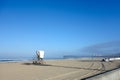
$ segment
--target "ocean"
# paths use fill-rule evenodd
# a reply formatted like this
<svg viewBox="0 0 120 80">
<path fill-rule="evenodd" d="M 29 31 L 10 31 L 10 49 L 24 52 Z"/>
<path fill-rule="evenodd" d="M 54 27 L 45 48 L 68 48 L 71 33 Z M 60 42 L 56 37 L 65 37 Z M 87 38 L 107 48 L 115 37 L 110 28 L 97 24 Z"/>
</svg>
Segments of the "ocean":
<svg viewBox="0 0 120 80">
<path fill-rule="evenodd" d="M 8 59 L 4 58 L 0 58 L 0 62 L 22 62 L 27 61 L 38 60 L 36 58 L 32 58 L 28 57 L 26 58 L 6 58 Z M 44 60 L 53 60 L 62 59 L 64 58 L 44 58 Z"/>
</svg>

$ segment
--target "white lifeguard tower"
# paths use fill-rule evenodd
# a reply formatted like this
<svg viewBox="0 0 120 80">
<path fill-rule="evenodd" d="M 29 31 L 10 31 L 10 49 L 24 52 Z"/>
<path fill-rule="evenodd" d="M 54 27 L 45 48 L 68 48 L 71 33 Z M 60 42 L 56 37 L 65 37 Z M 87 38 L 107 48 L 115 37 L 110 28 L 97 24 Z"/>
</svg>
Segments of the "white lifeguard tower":
<svg viewBox="0 0 120 80">
<path fill-rule="evenodd" d="M 33 63 L 36 64 L 44 64 L 46 62 L 43 61 L 44 55 L 44 51 L 42 50 L 37 50 L 36 52 L 36 56 L 37 60 L 33 60 Z"/>
</svg>

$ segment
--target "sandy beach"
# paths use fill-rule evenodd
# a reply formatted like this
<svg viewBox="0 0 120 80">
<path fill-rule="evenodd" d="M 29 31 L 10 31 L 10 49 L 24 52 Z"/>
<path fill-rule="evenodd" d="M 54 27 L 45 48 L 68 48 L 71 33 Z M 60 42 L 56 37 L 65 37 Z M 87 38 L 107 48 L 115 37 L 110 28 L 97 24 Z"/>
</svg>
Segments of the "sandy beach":
<svg viewBox="0 0 120 80">
<path fill-rule="evenodd" d="M 105 71 L 110 70 L 116 68 L 120 65 L 120 62 L 119 61 L 109 62 L 92 61 L 87 61 L 75 60 L 47 60 L 45 65 L 33 65 L 32 62 L 15 62 L 9 63 L 11 62 L 7 63 L 9 62 L 4 63 L 0 63 L 0 80 L 79 80 L 96 74 L 101 73 Z"/>
</svg>

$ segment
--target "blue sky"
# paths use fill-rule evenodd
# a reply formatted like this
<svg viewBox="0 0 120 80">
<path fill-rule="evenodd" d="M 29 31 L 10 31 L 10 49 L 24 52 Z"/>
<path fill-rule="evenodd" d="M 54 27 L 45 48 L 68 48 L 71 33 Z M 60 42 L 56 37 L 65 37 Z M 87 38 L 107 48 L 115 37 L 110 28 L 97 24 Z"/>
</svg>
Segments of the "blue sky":
<svg viewBox="0 0 120 80">
<path fill-rule="evenodd" d="M 32 56 L 34 55 L 36 50 L 45 50 L 46 56 L 47 57 L 60 57 L 64 55 L 75 54 L 76 51 L 88 46 L 96 44 L 108 42 L 113 41 L 120 40 L 119 33 L 120 35 L 120 1 L 118 0 L 38 0 L 0 0 L 0 53 L 1 57 L 26 56 Z M 84 53 L 79 52 L 80 55 L 84 55 Z"/>
</svg>

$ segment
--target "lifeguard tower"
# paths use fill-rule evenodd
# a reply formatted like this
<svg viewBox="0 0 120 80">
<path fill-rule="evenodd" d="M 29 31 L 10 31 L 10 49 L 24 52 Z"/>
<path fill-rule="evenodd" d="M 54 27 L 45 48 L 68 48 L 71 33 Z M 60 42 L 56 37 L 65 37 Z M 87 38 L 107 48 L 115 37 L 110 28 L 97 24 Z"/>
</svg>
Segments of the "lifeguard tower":
<svg viewBox="0 0 120 80">
<path fill-rule="evenodd" d="M 42 50 L 37 50 L 36 53 L 36 60 L 33 60 L 33 64 L 44 64 L 45 63 L 43 59 L 44 59 L 44 51 Z"/>
</svg>

